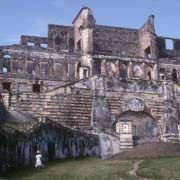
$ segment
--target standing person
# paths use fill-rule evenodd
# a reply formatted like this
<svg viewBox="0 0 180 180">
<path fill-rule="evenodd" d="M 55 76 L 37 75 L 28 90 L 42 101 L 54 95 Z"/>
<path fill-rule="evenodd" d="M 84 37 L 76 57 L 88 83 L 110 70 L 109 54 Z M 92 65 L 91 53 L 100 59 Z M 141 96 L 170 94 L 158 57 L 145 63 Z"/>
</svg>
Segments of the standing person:
<svg viewBox="0 0 180 180">
<path fill-rule="evenodd" d="M 35 157 L 36 159 L 35 166 L 37 169 L 41 169 L 43 167 L 42 160 L 42 155 L 38 149 L 37 152 L 37 153 Z"/>
</svg>

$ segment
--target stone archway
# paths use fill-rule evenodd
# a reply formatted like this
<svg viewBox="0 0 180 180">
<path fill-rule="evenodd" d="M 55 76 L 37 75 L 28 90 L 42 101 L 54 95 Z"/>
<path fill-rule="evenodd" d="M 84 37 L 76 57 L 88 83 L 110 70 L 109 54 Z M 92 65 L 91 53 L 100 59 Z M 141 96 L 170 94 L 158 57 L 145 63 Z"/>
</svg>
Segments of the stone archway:
<svg viewBox="0 0 180 180">
<path fill-rule="evenodd" d="M 124 134 L 131 134 L 133 144 L 135 145 L 147 142 L 155 142 L 159 141 L 159 129 L 155 120 L 148 114 L 142 111 L 137 112 L 133 111 L 127 111 L 123 113 L 122 113 L 117 123 L 117 126 L 119 123 L 119 127 L 121 127 L 120 131 L 119 129 L 120 137 L 120 138 L 122 141 L 126 141 L 125 139 L 123 140 L 122 137 L 126 137 L 128 135 L 124 136 Z M 126 133 L 127 129 L 127 127 L 123 124 L 128 124 L 126 123 L 130 124 L 131 127 L 129 129 L 131 130 Z M 124 126 L 126 129 L 126 131 L 124 130 L 123 129 Z"/>
</svg>

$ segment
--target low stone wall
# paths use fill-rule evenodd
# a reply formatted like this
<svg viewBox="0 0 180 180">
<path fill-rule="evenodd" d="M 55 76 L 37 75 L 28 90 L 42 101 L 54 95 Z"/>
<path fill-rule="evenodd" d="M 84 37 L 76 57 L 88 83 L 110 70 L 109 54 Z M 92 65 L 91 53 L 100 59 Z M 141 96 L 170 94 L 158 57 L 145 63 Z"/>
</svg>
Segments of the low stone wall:
<svg viewBox="0 0 180 180">
<path fill-rule="evenodd" d="M 119 153 L 121 151 L 120 146 L 120 140 L 119 136 L 117 136 L 103 132 L 99 133 L 100 151 L 100 155 L 102 159 L 106 159 L 117 153 Z"/>
</svg>

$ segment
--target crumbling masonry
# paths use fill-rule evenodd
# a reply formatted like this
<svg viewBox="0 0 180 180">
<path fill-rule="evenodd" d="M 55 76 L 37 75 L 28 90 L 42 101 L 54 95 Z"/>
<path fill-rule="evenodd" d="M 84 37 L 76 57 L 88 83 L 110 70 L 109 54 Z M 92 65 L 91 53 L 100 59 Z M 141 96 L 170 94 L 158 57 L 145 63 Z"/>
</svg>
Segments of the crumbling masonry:
<svg viewBox="0 0 180 180">
<path fill-rule="evenodd" d="M 40 149 L 46 159 L 64 158 L 69 156 L 94 155 L 105 158 L 115 153 L 131 148 L 135 145 L 146 142 L 179 142 L 178 128 L 180 107 L 180 69 L 180 39 L 176 39 L 156 36 L 153 15 L 149 16 L 144 25 L 138 29 L 134 29 L 97 25 L 90 8 L 83 7 L 72 22 L 72 26 L 48 25 L 48 37 L 39 37 L 22 35 L 20 44 L 5 46 L 0 46 L 0 57 L 1 107 L 0 153 L 5 154 L 1 158 L 1 170 L 9 165 L 14 166 L 32 163 L 35 150 Z"/>
</svg>

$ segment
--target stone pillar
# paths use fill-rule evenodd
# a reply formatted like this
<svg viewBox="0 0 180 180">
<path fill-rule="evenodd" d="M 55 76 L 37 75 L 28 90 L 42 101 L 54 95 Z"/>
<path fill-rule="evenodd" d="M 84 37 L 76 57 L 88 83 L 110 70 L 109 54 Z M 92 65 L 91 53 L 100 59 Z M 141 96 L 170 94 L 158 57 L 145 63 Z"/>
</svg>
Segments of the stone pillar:
<svg viewBox="0 0 180 180">
<path fill-rule="evenodd" d="M 152 76 L 153 80 L 158 80 L 158 73 L 157 64 L 154 64 L 153 69 L 153 78 Z"/>
<path fill-rule="evenodd" d="M 116 69 L 116 77 L 119 77 L 120 76 L 120 72 L 119 68 L 120 70 L 119 66 L 119 62 L 118 59 L 115 63 Z"/>
<path fill-rule="evenodd" d="M 177 82 L 180 83 L 180 69 L 178 69 L 177 72 Z"/>
<path fill-rule="evenodd" d="M 88 72 L 89 70 L 88 75 L 91 76 L 92 76 L 92 63 L 93 65 L 92 60 L 92 55 L 90 54 L 86 54 L 88 55 L 83 55 L 81 61 L 81 66 L 84 67 L 88 68 Z"/>
<path fill-rule="evenodd" d="M 146 72 L 145 68 L 145 64 L 143 62 L 141 66 L 142 68 L 142 79 L 146 79 L 146 73 L 145 70 Z"/>
<path fill-rule="evenodd" d="M 101 64 L 101 73 L 102 75 L 106 75 L 106 60 L 104 59 Z"/>
<path fill-rule="evenodd" d="M 151 34 L 151 42 L 150 40 L 151 46 L 151 58 L 153 59 L 157 59 L 158 55 L 157 50 L 157 42 L 155 34 Z"/>
<path fill-rule="evenodd" d="M 0 57 L 0 73 L 4 72 L 3 71 L 3 58 Z"/>
<path fill-rule="evenodd" d="M 164 134 L 163 138 L 165 142 L 177 142 L 179 138 L 178 129 L 178 118 L 177 107 L 177 103 L 175 99 L 174 88 L 173 83 L 171 82 L 164 82 L 164 102 L 165 106 L 164 113 Z"/>
<path fill-rule="evenodd" d="M 7 110 L 8 108 L 9 110 L 9 104 L 10 104 L 9 100 L 10 96 L 9 97 L 9 92 L 4 92 L 3 91 L 2 96 L 3 103 Z"/>
<path fill-rule="evenodd" d="M 81 29 L 82 45 L 82 53 L 85 54 L 93 53 L 93 28 L 92 28 L 85 27 Z"/>
<path fill-rule="evenodd" d="M 105 78 L 101 76 L 95 76 L 93 80 L 94 92 L 92 106 L 92 120 L 93 128 L 96 129 L 100 130 L 104 130 L 107 128 L 111 128 L 111 117 L 109 108 L 107 100 L 105 88 L 106 86 Z"/>
<path fill-rule="evenodd" d="M 132 62 L 129 62 L 128 67 L 128 78 L 132 78 L 133 76 Z"/>
</svg>

